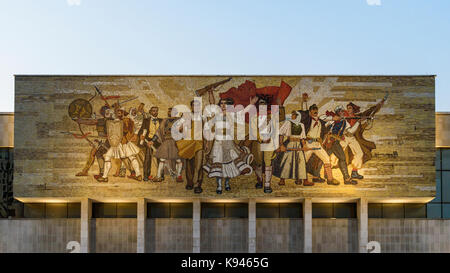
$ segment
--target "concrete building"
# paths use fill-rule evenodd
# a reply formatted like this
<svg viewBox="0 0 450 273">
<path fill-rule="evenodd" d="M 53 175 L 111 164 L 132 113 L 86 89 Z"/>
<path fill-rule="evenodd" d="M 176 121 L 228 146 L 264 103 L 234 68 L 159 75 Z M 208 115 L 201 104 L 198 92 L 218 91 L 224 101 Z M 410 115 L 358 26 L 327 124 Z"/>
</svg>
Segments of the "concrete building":
<svg viewBox="0 0 450 273">
<path fill-rule="evenodd" d="M 34 182 L 53 178 L 47 170 L 60 167 L 69 168 L 59 152 L 52 152 L 53 162 L 39 156 L 39 149 L 26 150 L 34 145 L 49 145 L 42 142 L 28 142 L 24 126 L 51 98 L 45 93 L 34 92 L 27 95 L 26 86 L 36 86 L 40 78 L 22 76 L 16 79 L 16 115 L 20 116 L 20 128 L 14 128 L 14 115 L 10 113 L 0 115 L 2 188 L 2 213 L 6 218 L 0 218 L 0 252 L 67 252 L 74 251 L 98 253 L 105 252 L 155 253 L 160 252 L 247 252 L 252 253 L 275 252 L 311 253 L 338 252 L 450 252 L 450 113 L 434 113 L 434 86 L 432 117 L 436 119 L 435 131 L 423 130 L 435 139 L 435 163 L 429 163 L 427 146 L 417 147 L 415 151 L 423 154 L 424 164 L 436 169 L 436 184 L 415 184 L 410 196 L 404 192 L 403 197 L 394 190 L 386 194 L 386 198 L 380 198 L 375 195 L 337 194 L 328 196 L 318 195 L 269 195 L 245 193 L 234 196 L 196 195 L 170 194 L 170 190 L 177 191 L 176 184 L 169 189 L 169 193 L 141 194 L 126 185 L 116 185 L 128 191 L 127 195 L 116 193 L 110 185 L 92 184 L 96 191 L 104 191 L 112 194 L 94 194 L 85 186 L 79 190 L 72 180 L 74 176 L 58 174 L 58 179 L 63 180 L 64 185 Z M 60 121 L 46 114 L 50 124 L 36 120 L 37 135 L 50 139 L 58 128 Z M 49 80 L 52 85 L 62 84 L 61 90 L 69 88 L 65 77 Z M 397 167 L 398 173 L 419 177 L 412 169 Z M 12 164 L 14 157 L 18 158 L 14 180 L 12 184 Z M 20 149 L 14 150 L 14 130 L 20 144 Z M 67 99 L 65 92 L 58 92 L 57 100 Z M 373 192 L 383 190 L 374 183 Z M 53 104 L 52 112 L 63 108 Z M 372 89 L 386 87 L 380 84 L 374 85 Z M 419 172 L 426 178 L 427 168 Z M 401 78 L 402 84 L 410 79 Z M 412 160 L 421 160 L 419 156 L 415 156 Z M 428 92 L 424 86 L 420 92 Z M 418 128 L 423 120 L 417 120 Z M 58 190 L 59 196 L 51 195 Z"/>
</svg>

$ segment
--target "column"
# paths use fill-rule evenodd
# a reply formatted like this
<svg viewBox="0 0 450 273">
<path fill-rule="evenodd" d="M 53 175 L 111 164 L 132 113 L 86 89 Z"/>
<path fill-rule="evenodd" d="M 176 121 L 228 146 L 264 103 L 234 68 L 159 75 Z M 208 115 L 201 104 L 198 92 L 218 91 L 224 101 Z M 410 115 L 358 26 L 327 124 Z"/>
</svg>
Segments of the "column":
<svg viewBox="0 0 450 273">
<path fill-rule="evenodd" d="M 357 207 L 358 227 L 358 235 L 359 253 L 367 253 L 368 235 L 368 202 L 367 198 L 360 198 L 357 203 Z"/>
<path fill-rule="evenodd" d="M 89 253 L 90 251 L 90 220 L 92 217 L 92 200 L 88 198 L 83 198 L 81 202 L 81 216 L 80 223 L 81 221 L 80 240 L 80 252 L 83 253 Z"/>
<path fill-rule="evenodd" d="M 200 199 L 194 199 L 193 204 L 193 253 L 200 253 L 200 228 L 201 208 L 201 204 Z"/>
<path fill-rule="evenodd" d="M 304 245 L 304 253 L 312 253 L 312 202 L 311 198 L 305 198 L 303 202 L 303 225 Z"/>
<path fill-rule="evenodd" d="M 146 231 L 147 206 L 146 198 L 142 198 L 137 201 L 137 253 L 145 253 Z"/>
<path fill-rule="evenodd" d="M 248 205 L 248 229 L 249 227 L 248 234 L 248 252 L 251 253 L 256 253 L 256 203 L 254 199 L 250 199 Z"/>
</svg>

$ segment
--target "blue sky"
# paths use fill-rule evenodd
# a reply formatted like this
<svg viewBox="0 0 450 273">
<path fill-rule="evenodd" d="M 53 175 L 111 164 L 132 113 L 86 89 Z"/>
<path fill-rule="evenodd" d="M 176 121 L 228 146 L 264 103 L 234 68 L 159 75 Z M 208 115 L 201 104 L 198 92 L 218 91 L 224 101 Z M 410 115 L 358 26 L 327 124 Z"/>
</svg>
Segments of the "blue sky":
<svg viewBox="0 0 450 273">
<path fill-rule="evenodd" d="M 188 1 L 98 0 L 0 0 L 0 112 L 14 111 L 14 74 L 270 74 L 436 74 L 436 111 L 450 111 L 450 0 L 444 0 L 272 0 L 192 0 Z"/>
</svg>

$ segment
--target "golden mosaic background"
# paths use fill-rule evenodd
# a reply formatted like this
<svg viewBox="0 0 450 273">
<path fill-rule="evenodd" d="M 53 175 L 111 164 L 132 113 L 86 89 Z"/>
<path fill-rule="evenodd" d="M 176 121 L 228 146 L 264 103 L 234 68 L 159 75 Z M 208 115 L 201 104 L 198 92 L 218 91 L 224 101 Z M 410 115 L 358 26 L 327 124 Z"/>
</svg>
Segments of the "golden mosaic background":
<svg viewBox="0 0 450 273">
<path fill-rule="evenodd" d="M 254 186 L 256 179 L 254 175 L 242 176 L 231 181 L 232 191 L 218 196 L 215 192 L 216 185 L 214 180 L 205 177 L 203 184 L 203 193 L 198 195 L 184 189 L 185 183 L 176 183 L 169 175 L 163 183 L 141 182 L 125 178 L 114 178 L 111 170 L 109 183 L 98 183 L 91 175 L 98 173 L 97 162 L 92 166 L 88 177 L 74 177 L 84 166 L 90 147 L 85 140 L 75 138 L 59 133 L 63 131 L 78 133 L 77 124 L 70 119 L 67 113 L 69 103 L 78 98 L 89 100 L 95 92 L 94 85 L 98 86 L 106 96 L 120 95 L 124 99 L 138 95 L 139 99 L 126 104 L 126 108 L 136 106 L 141 102 L 145 103 L 146 112 L 153 104 L 160 107 L 160 117 L 166 117 L 167 108 L 176 104 L 188 104 L 193 98 L 195 90 L 229 76 L 15 76 L 15 163 L 14 196 L 21 197 L 187 197 L 241 198 L 254 197 L 430 197 L 435 196 L 435 96 L 434 92 L 435 80 L 433 76 L 236 76 L 217 90 L 223 92 L 248 80 L 254 80 L 257 87 L 278 86 L 282 80 L 294 88 L 285 103 L 286 113 L 300 108 L 301 93 L 307 92 L 311 100 L 309 104 L 315 103 L 319 105 L 319 114 L 324 114 L 326 110 L 333 110 L 337 104 L 345 105 L 351 101 L 360 106 L 364 110 L 380 101 L 389 92 L 389 99 L 377 115 L 372 129 L 364 133 L 366 139 L 374 141 L 378 147 L 372 152 L 374 156 L 359 172 L 366 177 L 355 186 L 341 184 L 337 186 L 318 184 L 312 187 L 296 186 L 293 181 L 286 181 L 286 186 L 279 187 L 277 178 L 273 179 L 273 194 L 265 194 Z M 90 102 L 97 113 L 103 102 L 97 97 Z M 342 182 L 340 171 L 336 168 L 333 174 Z M 94 127 L 84 127 L 85 132 L 95 132 Z"/>
</svg>

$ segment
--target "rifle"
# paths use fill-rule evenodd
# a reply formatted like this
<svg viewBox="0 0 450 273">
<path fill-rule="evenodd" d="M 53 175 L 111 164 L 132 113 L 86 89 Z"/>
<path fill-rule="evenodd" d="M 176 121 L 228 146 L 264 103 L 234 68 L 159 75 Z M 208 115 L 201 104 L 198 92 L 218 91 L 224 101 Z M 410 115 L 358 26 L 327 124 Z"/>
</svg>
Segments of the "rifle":
<svg viewBox="0 0 450 273">
<path fill-rule="evenodd" d="M 202 88 L 195 91 L 196 96 L 202 96 L 206 93 L 224 84 L 232 79 L 231 76 L 230 78 L 214 83 L 206 86 Z"/>
<path fill-rule="evenodd" d="M 134 100 L 138 98 L 136 95 L 135 97 L 133 97 L 129 99 L 119 102 L 118 103 L 119 107 L 122 103 L 123 104 L 130 101 Z"/>
<path fill-rule="evenodd" d="M 319 150 L 322 148 L 312 148 L 304 147 L 302 148 L 287 148 L 285 152 L 289 152 L 302 151 Z M 277 153 L 284 152 L 279 149 L 278 148 L 275 152 Z"/>
<path fill-rule="evenodd" d="M 285 152 L 289 152 L 302 151 L 319 150 L 322 148 L 310 148 L 304 147 L 302 148 L 287 148 Z M 280 148 L 276 149 L 278 150 L 275 150 L 272 156 L 272 160 L 276 158 L 276 154 L 278 153 L 282 153 L 284 152 L 280 150 Z"/>
<path fill-rule="evenodd" d="M 357 116 L 353 117 L 343 117 L 340 119 L 346 120 L 361 119 L 374 119 L 374 117 L 372 116 Z"/>
</svg>

